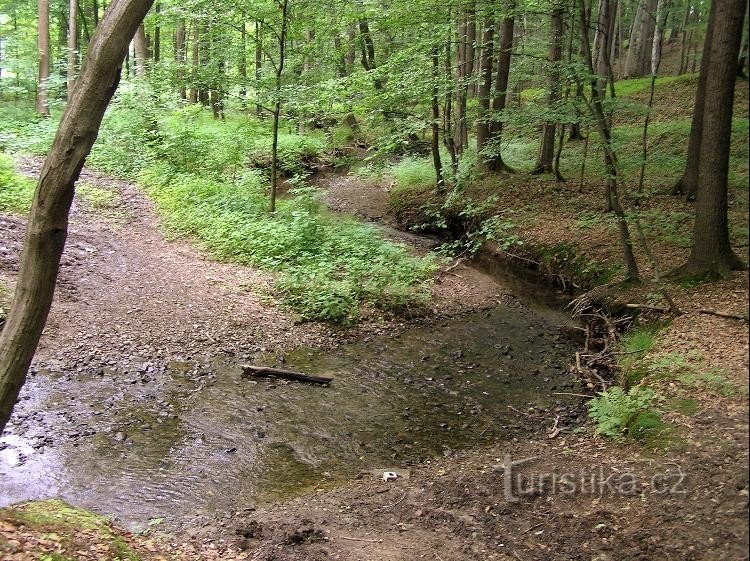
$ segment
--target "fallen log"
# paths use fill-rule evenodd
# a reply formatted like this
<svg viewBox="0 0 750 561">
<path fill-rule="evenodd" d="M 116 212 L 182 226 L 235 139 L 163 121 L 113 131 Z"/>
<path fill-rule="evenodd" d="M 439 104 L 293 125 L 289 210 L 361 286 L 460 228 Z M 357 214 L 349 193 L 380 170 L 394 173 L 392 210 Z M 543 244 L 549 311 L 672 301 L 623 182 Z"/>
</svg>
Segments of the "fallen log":
<svg viewBox="0 0 750 561">
<path fill-rule="evenodd" d="M 333 377 L 312 375 L 302 373 L 278 368 L 267 367 L 248 365 L 242 365 L 243 375 L 249 377 L 263 377 L 268 378 L 272 377 L 307 383 L 320 384 L 322 385 L 329 384 L 333 381 Z"/>
</svg>

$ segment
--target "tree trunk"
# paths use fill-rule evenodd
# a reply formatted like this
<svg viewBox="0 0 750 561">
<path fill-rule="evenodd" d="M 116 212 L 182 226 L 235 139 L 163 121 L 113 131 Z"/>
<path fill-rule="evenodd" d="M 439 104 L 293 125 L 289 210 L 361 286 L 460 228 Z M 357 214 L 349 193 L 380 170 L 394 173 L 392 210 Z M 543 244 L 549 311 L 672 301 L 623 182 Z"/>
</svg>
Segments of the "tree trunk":
<svg viewBox="0 0 750 561">
<path fill-rule="evenodd" d="M 191 54 L 192 58 L 191 63 L 191 86 L 189 102 L 192 104 L 197 104 L 199 99 L 198 75 L 200 70 L 200 29 L 198 24 L 195 21 L 193 24 L 192 37 Z"/>
<path fill-rule="evenodd" d="M 637 282 L 640 278 L 636 260 L 633 251 L 633 245 L 625 213 L 620 203 L 617 180 L 618 176 L 618 163 L 616 154 L 613 147 L 610 126 L 605 114 L 602 103 L 603 99 L 599 82 L 594 72 L 593 59 L 588 33 L 588 18 L 585 3 L 581 2 L 580 11 L 580 27 L 581 43 L 584 62 L 591 76 L 591 99 L 588 103 L 589 109 L 596 122 L 604 153 L 605 168 L 607 175 L 607 203 L 617 219 L 619 237 L 623 252 L 623 257 L 626 269 L 626 282 Z"/>
<path fill-rule="evenodd" d="M 696 100 L 704 106 L 693 245 L 689 260 L 675 274 L 705 277 L 726 277 L 730 271 L 745 268 L 731 248 L 728 227 L 728 176 L 733 107 L 738 55 L 740 51 L 746 0 L 720 0 L 712 3 L 709 26 L 712 30 L 710 34 L 710 44 L 706 45 L 710 52 L 710 63 L 707 67 L 706 87 L 705 96 Z"/>
<path fill-rule="evenodd" d="M 256 20 L 255 27 L 255 64 L 256 96 L 257 98 L 257 93 L 260 88 L 260 83 L 262 75 L 263 56 L 261 27 L 260 22 Z M 256 104 L 256 115 L 260 118 L 262 115 L 262 108 L 260 104 Z"/>
<path fill-rule="evenodd" d="M 600 0 L 599 5 L 599 16 L 596 36 L 594 41 L 596 68 L 596 72 L 600 79 L 600 91 L 604 92 L 606 88 L 606 84 L 613 78 L 610 64 L 609 62 L 614 38 L 615 24 L 618 0 Z"/>
<path fill-rule="evenodd" d="M 680 64 L 678 72 L 679 76 L 686 71 L 689 50 L 688 31 L 688 24 L 690 20 L 692 2 L 688 1 L 685 4 L 685 10 L 682 21 L 680 54 Z"/>
<path fill-rule="evenodd" d="M 154 12 L 156 17 L 155 22 L 154 32 L 153 49 L 153 59 L 154 63 L 159 63 L 161 56 L 161 26 L 160 19 L 161 7 L 159 2 L 157 2 L 154 7 Z"/>
<path fill-rule="evenodd" d="M 439 138 L 440 124 L 439 91 L 440 59 L 440 50 L 438 46 L 434 46 L 432 56 L 432 77 L 433 81 L 431 101 L 432 117 L 431 130 L 432 134 L 431 143 L 431 149 L 434 167 L 436 174 L 436 183 L 438 192 L 441 193 L 445 191 L 445 181 L 440 152 L 440 142 Z"/>
<path fill-rule="evenodd" d="M 50 75 L 50 41 L 49 18 L 50 9 L 49 0 L 38 0 L 38 84 L 36 100 L 36 110 L 38 114 L 46 117 L 50 115 L 48 92 L 48 83 Z"/>
<path fill-rule="evenodd" d="M 495 91 L 492 106 L 493 112 L 497 114 L 505 109 L 507 103 L 509 78 L 512 59 L 512 52 L 514 36 L 515 15 L 514 13 L 516 1 L 510 0 L 507 5 L 508 13 L 503 19 L 500 31 L 498 59 L 495 86 Z M 489 164 L 490 169 L 497 172 L 515 172 L 504 162 L 501 151 L 501 143 L 503 128 L 503 123 L 496 119 L 491 126 L 490 136 L 494 149 L 494 155 Z"/>
<path fill-rule="evenodd" d="M 245 14 L 243 11 L 242 16 L 242 20 L 240 24 L 241 33 L 240 46 L 240 50 L 241 50 L 238 63 L 238 71 L 240 78 L 240 90 L 239 92 L 241 104 L 241 110 L 244 112 L 246 108 L 248 68 L 247 61 L 247 25 L 245 19 Z"/>
<path fill-rule="evenodd" d="M 700 72 L 695 98 L 685 169 L 681 178 L 676 182 L 671 191 L 673 195 L 684 195 L 687 200 L 694 200 L 697 192 L 702 138 L 703 138 L 704 114 L 704 100 L 706 96 L 707 80 L 709 72 L 713 30 L 713 3 L 710 9 L 709 18 L 701 61 Z"/>
<path fill-rule="evenodd" d="M 467 118 L 466 120 L 468 88 L 466 72 L 467 68 L 467 38 L 468 30 L 465 12 L 458 17 L 457 45 L 456 84 L 456 123 L 454 144 L 458 154 L 461 154 L 468 142 Z"/>
<path fill-rule="evenodd" d="M 57 134 L 42 169 L 29 217 L 14 298 L 3 330 L 0 334 L 0 431 L 4 428 L 11 414 L 42 333 L 52 303 L 59 266 L 67 235 L 68 216 L 74 193 L 74 184 L 96 139 L 103 115 L 117 87 L 123 60 L 138 25 L 148 12 L 153 0 L 113 0 L 92 41 L 74 93 L 64 112 Z"/>
<path fill-rule="evenodd" d="M 477 146 L 477 150 L 481 162 L 487 162 L 481 153 L 490 137 L 490 95 L 491 91 L 494 47 L 494 20 L 491 14 L 484 23 L 484 31 L 482 41 L 482 47 L 479 67 L 480 81 L 478 91 L 478 117 L 476 125 Z"/>
<path fill-rule="evenodd" d="M 142 23 L 138 28 L 134 40 L 135 59 L 136 72 L 136 76 L 140 78 L 145 78 L 149 55 L 148 42 L 145 31 L 145 27 Z"/>
<path fill-rule="evenodd" d="M 187 58 L 186 29 L 184 20 L 180 20 L 177 27 L 175 37 L 175 54 L 177 66 L 176 72 L 176 76 L 178 84 L 180 100 L 184 102 L 187 98 L 187 90 L 185 82 L 185 67 Z"/>
<path fill-rule="evenodd" d="M 273 214 L 276 210 L 276 203 L 278 179 L 278 141 L 279 125 L 281 110 L 281 96 L 282 76 L 285 62 L 286 50 L 286 38 L 288 22 L 288 0 L 284 0 L 281 6 L 282 14 L 282 20 L 280 32 L 278 36 L 279 42 L 279 60 L 276 66 L 276 80 L 275 87 L 276 99 L 274 104 L 273 121 L 272 158 L 271 174 L 272 184 L 271 188 L 270 211 Z"/>
<path fill-rule="evenodd" d="M 552 65 L 550 70 L 548 106 L 553 112 L 560 100 L 560 63 L 562 59 L 563 25 L 563 11 L 559 8 L 554 8 L 551 17 L 551 30 L 552 34 L 549 55 Z M 538 160 L 532 174 L 552 173 L 554 158 L 556 131 L 556 121 L 549 121 L 544 124 L 542 138 Z"/>
<path fill-rule="evenodd" d="M 69 0 L 68 26 L 67 81 L 67 90 L 68 100 L 71 99 L 73 90 L 75 85 L 77 68 L 77 36 L 78 38 L 77 25 L 78 11 L 77 0 Z"/>
<path fill-rule="evenodd" d="M 656 14 L 657 0 L 638 0 L 638 6 L 630 38 L 625 73 L 625 78 L 639 77 L 643 76 L 649 72 L 654 30 L 654 19 Z"/>
</svg>

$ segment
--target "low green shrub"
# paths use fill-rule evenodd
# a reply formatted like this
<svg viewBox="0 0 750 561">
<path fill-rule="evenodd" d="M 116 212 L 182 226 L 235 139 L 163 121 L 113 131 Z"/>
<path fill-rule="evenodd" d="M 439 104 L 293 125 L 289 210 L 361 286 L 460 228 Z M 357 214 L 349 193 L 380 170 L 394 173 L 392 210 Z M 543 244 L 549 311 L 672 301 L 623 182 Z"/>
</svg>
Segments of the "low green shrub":
<svg viewBox="0 0 750 561">
<path fill-rule="evenodd" d="M 308 188 L 294 190 L 292 197 L 278 201 L 278 210 L 273 215 L 267 212 L 268 201 L 260 171 L 248 170 L 236 184 L 216 181 L 176 172 L 165 165 L 151 167 L 141 175 L 141 180 L 163 216 L 165 227 L 174 235 L 192 236 L 218 258 L 254 265 L 279 273 L 277 288 L 284 302 L 307 320 L 350 322 L 358 318 L 364 305 L 395 312 L 421 306 L 429 297 L 433 274 L 438 263 L 435 257 L 413 257 L 406 247 L 383 240 L 374 228 L 328 214 L 318 200 L 318 191 Z"/>
<path fill-rule="evenodd" d="M 32 202 L 34 191 L 34 182 L 19 175 L 15 170 L 12 159 L 4 154 L 0 154 L 0 211 L 5 212 L 24 213 L 28 211 Z"/>
<path fill-rule="evenodd" d="M 649 388 L 638 386 L 632 388 L 626 392 L 622 387 L 616 386 L 601 393 L 588 404 L 590 416 L 597 422 L 597 433 L 612 439 L 620 439 L 626 436 L 641 440 L 652 436 L 656 436 L 667 429 L 667 425 L 662 422 L 659 413 L 651 408 L 651 404 L 657 396 L 656 392 Z"/>
</svg>

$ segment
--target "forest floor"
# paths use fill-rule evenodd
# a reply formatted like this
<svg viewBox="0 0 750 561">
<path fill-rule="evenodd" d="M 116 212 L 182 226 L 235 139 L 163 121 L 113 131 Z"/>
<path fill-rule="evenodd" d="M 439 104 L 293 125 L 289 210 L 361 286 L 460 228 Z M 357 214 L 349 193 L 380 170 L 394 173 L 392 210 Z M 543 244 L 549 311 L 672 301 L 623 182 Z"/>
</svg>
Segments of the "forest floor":
<svg viewBox="0 0 750 561">
<path fill-rule="evenodd" d="M 748 559 L 748 324 L 744 321 L 702 314 L 704 308 L 745 316 L 748 309 L 748 272 L 743 270 L 722 281 L 668 285 L 671 295 L 684 314 L 668 319 L 658 314 L 651 319 L 660 326 L 656 346 L 646 354 L 658 394 L 664 420 L 673 428 L 666 441 L 648 444 L 633 441 L 613 442 L 594 434 L 591 424 L 581 433 L 537 412 L 517 410 L 519 421 L 529 427 L 527 436 L 485 448 L 475 448 L 424 463 L 392 482 L 368 473 L 334 490 L 319 490 L 290 501 L 240 513 L 179 535 L 132 535 L 87 517 L 72 532 L 53 517 L 24 514 L 24 507 L 0 511 L 0 539 L 11 546 L 0 554 L 1 560 L 46 559 L 41 552 L 66 551 L 74 559 L 112 559 L 118 550 L 122 559 L 193 561 L 210 559 L 400 561 L 422 560 L 619 561 Z M 228 354 L 244 360 L 262 352 L 279 353 L 298 346 L 328 347 L 380 333 L 394 333 L 408 325 L 488 307 L 508 296 L 487 275 L 464 265 L 440 277 L 429 311 L 412 321 L 374 314 L 353 330 L 300 322 L 271 299 L 272 277 L 247 267 L 213 261 L 186 241 L 165 240 L 151 204 L 133 185 L 85 170 L 81 182 L 114 194 L 113 199 L 76 202 L 56 300 L 36 363 L 87 372 L 110 366 L 130 368 L 134 356 L 154 357 L 155 361 Z M 599 183 L 562 184 L 521 174 L 501 179 L 505 189 L 496 209 L 512 217 L 529 253 L 550 246 L 582 257 L 576 261 L 606 272 L 619 264 L 615 230 L 594 211 L 602 207 Z M 351 175 L 328 178 L 328 206 L 389 227 L 385 233 L 412 244 L 424 240 L 395 230 L 418 221 L 425 193 L 393 193 L 390 181 L 364 181 Z M 690 204 L 658 193 L 648 201 L 656 226 L 646 232 L 664 272 L 687 258 Z M 1 215 L 0 278 L 13 285 L 24 228 L 23 218 Z M 675 89 L 657 95 L 657 121 L 689 118 L 690 103 L 674 103 Z M 747 226 L 747 190 L 731 190 L 731 224 Z M 618 294 L 631 302 L 662 305 L 647 286 Z M 25 160 L 20 164 L 28 175 L 38 174 L 38 160 Z M 478 185 L 477 201 L 498 186 L 494 182 Z M 747 84 L 738 93 L 741 116 L 746 116 Z M 737 251 L 747 258 L 747 244 L 733 231 Z M 579 272 L 562 268 L 556 271 L 574 279 Z M 679 82 L 675 87 L 693 91 L 694 84 Z M 639 252 L 645 278 L 650 272 Z M 63 507 L 64 517 L 79 520 Z"/>
<path fill-rule="evenodd" d="M 63 539 L 59 526 L 44 518 L 43 531 L 18 509 L 0 515 L 0 536 L 15 549 L 2 552 L 2 559 L 42 558 L 39 551 L 75 551 L 75 559 L 112 559 L 116 549 L 129 552 L 125 559 L 389 560 L 448 559 L 548 560 L 747 559 L 748 525 L 747 323 L 697 313 L 704 306 L 738 313 L 747 308 L 747 273 L 739 273 L 730 280 L 682 290 L 676 297 L 687 313 L 672 321 L 654 353 L 700 353 L 706 366 L 720 368 L 727 378 L 720 391 L 696 381 L 664 380 L 665 394 L 670 402 L 690 395 L 698 401 L 696 410 L 671 409 L 667 420 L 678 428 L 667 447 L 614 443 L 588 433 L 554 432 L 555 420 L 519 410 L 519 418 L 529 426 L 528 437 L 492 447 L 465 451 L 417 466 L 408 477 L 389 482 L 370 474 L 333 490 L 321 490 L 294 500 L 237 515 L 178 536 L 127 534 L 100 521 Z M 299 345 L 327 346 L 405 325 L 404 321 L 375 318 L 353 331 L 339 331 L 319 324 L 301 324 L 258 292 L 258 287 L 270 288 L 271 277 L 242 266 L 213 262 L 187 243 L 164 239 L 149 201 L 128 184 L 87 170 L 81 181 L 115 193 L 107 212 L 90 212 L 85 201 L 74 208 L 70 239 L 63 263 L 57 299 L 37 361 L 88 370 L 105 364 L 128 362 L 132 356 L 251 354 L 262 349 L 277 351 Z M 475 270 L 464 266 L 438 284 L 432 316 L 453 314 L 490 305 L 502 296 L 491 281 Z M 343 177 L 331 182 L 329 205 L 370 220 L 390 222 L 386 188 Z M 3 215 L 2 275 L 13 281 L 24 225 L 23 219 Z M 39 163 L 26 159 L 23 171 L 34 175 Z"/>
</svg>

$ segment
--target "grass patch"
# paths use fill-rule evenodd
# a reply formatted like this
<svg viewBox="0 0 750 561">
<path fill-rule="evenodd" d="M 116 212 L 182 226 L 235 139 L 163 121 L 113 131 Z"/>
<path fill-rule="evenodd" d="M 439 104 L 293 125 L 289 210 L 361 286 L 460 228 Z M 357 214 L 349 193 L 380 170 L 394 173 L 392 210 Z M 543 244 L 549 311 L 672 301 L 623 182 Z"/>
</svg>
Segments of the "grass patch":
<svg viewBox="0 0 750 561">
<path fill-rule="evenodd" d="M 0 154 L 0 211 L 4 212 L 23 213 L 27 212 L 31 205 L 34 193 L 34 183 L 30 180 L 23 177 L 16 172 L 12 159 L 4 154 Z"/>
<path fill-rule="evenodd" d="M 623 335 L 619 342 L 619 353 L 617 362 L 621 372 L 621 382 L 624 387 L 628 388 L 636 385 L 642 381 L 650 372 L 643 362 L 644 357 L 654 348 L 657 342 L 657 335 L 659 330 L 658 326 L 639 326 L 630 330 Z"/>
<path fill-rule="evenodd" d="M 119 204 L 119 197 L 115 192 L 87 183 L 81 183 L 76 186 L 76 194 L 88 204 L 93 209 L 111 209 Z"/>
<path fill-rule="evenodd" d="M 420 307 L 427 301 L 438 261 L 433 257 L 420 258 L 411 255 L 405 246 L 383 240 L 374 228 L 329 214 L 317 200 L 317 191 L 307 188 L 296 190 L 291 198 L 279 201 L 277 212 L 273 216 L 267 212 L 268 201 L 259 171 L 247 171 L 238 183 L 222 182 L 179 173 L 162 165 L 152 167 L 140 177 L 156 204 L 168 231 L 175 235 L 192 237 L 218 258 L 257 266 L 279 273 L 277 289 L 284 302 L 306 320 L 325 320 L 347 323 L 358 319 L 364 307 L 371 306 L 385 311 L 401 312 Z"/>
</svg>

